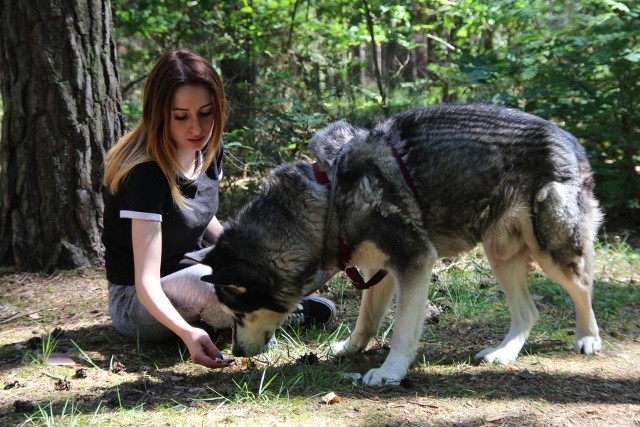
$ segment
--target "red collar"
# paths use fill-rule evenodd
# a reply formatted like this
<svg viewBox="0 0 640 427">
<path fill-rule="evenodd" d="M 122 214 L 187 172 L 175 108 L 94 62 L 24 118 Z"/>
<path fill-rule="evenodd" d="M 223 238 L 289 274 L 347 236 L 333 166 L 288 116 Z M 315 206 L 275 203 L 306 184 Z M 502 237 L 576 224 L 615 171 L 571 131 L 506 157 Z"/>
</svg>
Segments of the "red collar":
<svg viewBox="0 0 640 427">
<path fill-rule="evenodd" d="M 380 270 L 373 275 L 366 283 L 364 279 L 355 266 L 346 267 L 350 261 L 351 255 L 341 234 L 338 236 L 338 254 L 337 265 L 340 270 L 344 271 L 351 280 L 356 289 L 361 290 L 367 289 L 377 284 L 386 276 L 387 272 L 386 270 Z M 324 186 L 331 191 L 331 183 L 326 172 L 320 169 L 319 165 L 313 162 L 312 166 L 315 178 L 318 183 Z"/>
<path fill-rule="evenodd" d="M 330 184 L 331 184 L 327 174 L 320 167 L 316 161 L 312 165 L 314 176 L 317 182 L 322 185 L 326 187 L 328 189 L 330 189 Z"/>
<path fill-rule="evenodd" d="M 387 274 L 387 270 L 379 270 L 366 282 L 355 267 L 346 267 L 352 257 L 341 234 L 339 235 L 338 242 L 338 257 L 337 264 L 340 269 L 345 272 L 352 281 L 355 287 L 359 290 L 367 289 L 379 283 Z M 420 200 L 415 183 L 399 153 L 387 137 L 383 137 L 384 141 L 389 148 L 400 169 L 406 184 L 409 187 L 417 201 Z M 313 163 L 312 165 L 315 178 L 317 182 L 325 186 L 331 192 L 331 183 L 326 173 L 321 169 L 317 163 Z M 334 197 L 330 193 L 330 197 Z"/>
</svg>

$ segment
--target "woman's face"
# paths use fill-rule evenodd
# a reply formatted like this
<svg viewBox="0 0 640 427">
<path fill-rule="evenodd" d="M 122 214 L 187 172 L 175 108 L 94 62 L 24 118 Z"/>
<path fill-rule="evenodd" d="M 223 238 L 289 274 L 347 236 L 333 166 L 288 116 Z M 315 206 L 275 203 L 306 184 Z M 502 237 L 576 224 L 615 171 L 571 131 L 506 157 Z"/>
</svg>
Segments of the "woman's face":
<svg viewBox="0 0 640 427">
<path fill-rule="evenodd" d="M 214 108 L 209 91 L 205 86 L 195 85 L 185 85 L 177 88 L 174 93 L 171 105 L 170 136 L 175 143 L 179 152 L 195 152 L 202 149 L 211 138 L 214 124 Z"/>
</svg>

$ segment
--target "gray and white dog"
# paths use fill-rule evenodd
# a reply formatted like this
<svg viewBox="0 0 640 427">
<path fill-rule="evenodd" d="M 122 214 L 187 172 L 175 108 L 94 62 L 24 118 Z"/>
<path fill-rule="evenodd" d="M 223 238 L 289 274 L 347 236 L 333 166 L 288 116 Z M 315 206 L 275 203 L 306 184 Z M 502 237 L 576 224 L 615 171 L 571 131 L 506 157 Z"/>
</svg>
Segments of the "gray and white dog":
<svg viewBox="0 0 640 427">
<path fill-rule="evenodd" d="M 241 357 L 259 354 L 285 318 L 307 294 L 312 292 L 343 267 L 341 257 L 347 266 L 357 266 L 369 281 L 381 269 L 387 273 L 378 284 L 364 291 L 356 326 L 350 337 L 334 346 L 334 354 L 345 355 L 363 351 L 376 334 L 394 291 L 396 296 L 395 327 L 390 352 L 381 367 L 369 371 L 362 379 L 367 386 L 399 383 L 415 357 L 423 327 L 431 271 L 437 259 L 469 251 L 481 241 L 494 274 L 510 305 L 511 327 L 500 345 L 476 353 L 477 360 L 507 364 L 516 359 L 539 315 L 527 288 L 528 262 L 533 257 L 547 276 L 565 288 L 575 304 L 577 330 L 574 351 L 591 354 L 601 349 L 601 339 L 592 307 L 594 241 L 602 216 L 593 192 L 594 183 L 586 152 L 574 137 L 550 122 L 518 110 L 486 105 L 444 105 L 405 112 L 382 121 L 371 131 L 355 128 L 344 121 L 333 123 L 317 133 L 310 144 L 320 166 L 329 177 L 330 186 L 318 181 L 313 165 L 302 162 L 284 164 L 274 169 L 263 185 L 261 194 L 228 222 L 214 249 L 204 258 L 213 268 L 213 274 L 204 278 L 214 284 L 220 301 L 234 317 L 233 354 Z"/>
</svg>

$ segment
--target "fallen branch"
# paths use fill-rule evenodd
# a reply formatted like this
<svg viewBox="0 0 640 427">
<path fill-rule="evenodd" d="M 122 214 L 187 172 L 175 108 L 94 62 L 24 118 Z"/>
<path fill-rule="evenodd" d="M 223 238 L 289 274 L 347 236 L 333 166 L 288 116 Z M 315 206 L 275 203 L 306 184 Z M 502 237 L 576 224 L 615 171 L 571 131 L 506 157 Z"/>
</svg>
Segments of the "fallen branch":
<svg viewBox="0 0 640 427">
<path fill-rule="evenodd" d="M 30 312 L 24 313 L 17 313 L 9 316 L 0 320 L 0 324 L 3 324 L 11 321 L 17 319 L 35 314 L 41 313 L 42 312 L 51 310 L 53 308 L 47 308 L 43 309 Z"/>
</svg>

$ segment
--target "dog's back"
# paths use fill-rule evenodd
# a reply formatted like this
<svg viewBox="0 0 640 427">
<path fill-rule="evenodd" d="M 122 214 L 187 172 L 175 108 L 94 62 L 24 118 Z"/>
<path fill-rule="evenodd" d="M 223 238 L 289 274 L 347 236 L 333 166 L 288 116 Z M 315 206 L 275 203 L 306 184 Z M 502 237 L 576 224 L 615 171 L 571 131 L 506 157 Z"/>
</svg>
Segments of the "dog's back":
<svg viewBox="0 0 640 427">
<path fill-rule="evenodd" d="M 585 150 L 572 135 L 543 119 L 514 109 L 480 104 L 448 105 L 412 110 L 392 117 L 379 124 L 364 138 L 355 138 L 348 157 L 359 156 L 359 160 L 350 159 L 349 170 L 366 170 L 370 160 L 365 153 L 372 152 L 371 157 L 381 158 L 369 145 L 384 141 L 397 149 L 415 184 L 424 220 L 429 230 L 430 237 L 442 255 L 446 256 L 469 249 L 499 227 L 508 226 L 508 222 L 523 216 L 531 219 L 533 231 L 540 247 L 548 251 L 559 261 L 570 264 L 576 252 L 580 253 L 582 234 L 589 233 L 591 241 L 601 217 L 592 193 L 593 179 Z M 583 230 L 579 225 L 589 223 Z"/>
</svg>

